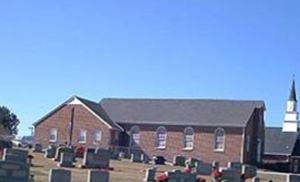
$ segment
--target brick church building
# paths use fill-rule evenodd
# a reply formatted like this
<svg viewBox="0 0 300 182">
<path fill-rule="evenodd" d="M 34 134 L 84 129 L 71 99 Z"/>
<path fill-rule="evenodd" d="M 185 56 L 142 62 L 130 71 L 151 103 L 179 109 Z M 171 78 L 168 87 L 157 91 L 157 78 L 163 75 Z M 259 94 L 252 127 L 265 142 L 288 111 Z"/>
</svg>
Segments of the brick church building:
<svg viewBox="0 0 300 182">
<path fill-rule="evenodd" d="M 34 123 L 35 129 L 35 137 L 36 143 L 39 143 L 46 147 L 51 144 L 59 145 L 71 142 L 75 146 L 98 147 L 131 151 L 137 150 L 142 152 L 149 157 L 158 156 L 164 156 L 167 160 L 171 161 L 174 155 L 183 155 L 187 157 L 194 157 L 202 160 L 205 162 L 219 161 L 222 166 L 226 166 L 227 162 L 233 161 L 252 164 L 256 165 L 262 162 L 262 158 L 264 151 L 264 116 L 265 106 L 263 101 L 214 100 L 206 99 L 103 99 L 98 103 L 74 96 L 56 108 Z"/>
<path fill-rule="evenodd" d="M 267 127 L 265 130 L 265 146 L 264 159 L 265 167 L 274 170 L 282 172 L 287 172 L 300 173 L 300 145 L 299 122 L 299 114 L 297 110 L 297 99 L 295 81 L 293 81 L 289 97 L 287 103 L 286 111 L 283 123 L 283 127 Z"/>
</svg>

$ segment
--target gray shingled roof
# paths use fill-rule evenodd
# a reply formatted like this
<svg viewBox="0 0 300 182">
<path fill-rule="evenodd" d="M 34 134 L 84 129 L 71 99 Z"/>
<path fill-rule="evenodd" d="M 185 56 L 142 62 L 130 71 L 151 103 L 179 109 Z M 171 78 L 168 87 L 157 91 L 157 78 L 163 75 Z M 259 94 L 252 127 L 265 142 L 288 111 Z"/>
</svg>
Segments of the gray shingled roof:
<svg viewBox="0 0 300 182">
<path fill-rule="evenodd" d="M 247 101 L 225 100 L 194 99 L 112 99 L 108 98 L 100 101 L 101 106 L 102 106 L 112 120 L 118 123 L 128 123 L 153 124 L 172 125 L 217 126 L 221 126 L 244 127 L 252 114 L 255 108 L 264 108 L 264 101 Z"/>
<path fill-rule="evenodd" d="M 297 140 L 298 133 L 296 132 L 282 132 L 282 128 L 278 127 L 266 127 L 265 130 L 265 154 L 282 155 L 291 155 L 292 153 Z"/>
<path fill-rule="evenodd" d="M 75 97 L 77 98 L 82 102 L 94 112 L 103 119 L 104 119 L 104 121 L 108 124 L 114 129 L 119 129 L 123 130 L 118 124 L 111 120 L 109 116 L 108 116 L 106 112 L 102 107 L 101 105 L 97 103 L 86 99 L 81 98 L 77 96 Z"/>
</svg>

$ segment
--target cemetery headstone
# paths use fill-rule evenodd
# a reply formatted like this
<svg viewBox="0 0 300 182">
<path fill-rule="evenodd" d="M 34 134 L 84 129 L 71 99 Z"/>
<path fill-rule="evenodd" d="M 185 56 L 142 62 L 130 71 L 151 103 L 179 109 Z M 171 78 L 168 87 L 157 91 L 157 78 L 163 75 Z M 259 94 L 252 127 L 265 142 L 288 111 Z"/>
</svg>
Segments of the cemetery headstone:
<svg viewBox="0 0 300 182">
<path fill-rule="evenodd" d="M 241 175 L 240 171 L 236 170 L 237 169 L 227 168 L 229 169 L 222 170 L 222 174 L 221 181 L 224 180 L 226 180 L 232 182 L 240 182 L 241 180 Z"/>
<path fill-rule="evenodd" d="M 196 166 L 196 173 L 200 175 L 211 175 L 213 169 L 212 164 L 208 164 L 201 161 L 199 161 L 198 163 L 197 161 L 195 168 Z"/>
<path fill-rule="evenodd" d="M 105 152 L 101 152 L 97 153 L 87 150 L 84 154 L 84 156 L 82 166 L 84 168 L 102 168 L 106 169 L 109 168 L 110 157 L 109 153 Z"/>
<path fill-rule="evenodd" d="M 168 180 L 168 182 L 192 182 L 196 181 L 197 175 L 196 173 L 185 173 L 179 170 L 174 170 L 171 172 L 167 172 Z"/>
<path fill-rule="evenodd" d="M 61 153 L 61 157 L 60 161 L 58 165 L 60 167 L 74 167 L 75 165 L 73 164 L 74 158 L 74 154 L 69 152 L 67 152 L 63 153 L 65 152 Z"/>
<path fill-rule="evenodd" d="M 144 155 L 140 152 L 134 152 L 132 153 L 131 154 L 130 161 L 133 162 L 137 162 L 138 163 L 144 161 L 142 159 L 142 155 Z"/>
<path fill-rule="evenodd" d="M 53 145 L 52 145 L 48 146 L 48 147 L 45 153 L 44 157 L 49 158 L 54 158 L 55 156 L 57 147 Z"/>
<path fill-rule="evenodd" d="M 42 149 L 43 149 L 41 144 L 35 144 L 34 151 L 35 152 L 42 153 L 43 152 Z"/>
<path fill-rule="evenodd" d="M 299 182 L 300 180 L 300 175 L 298 174 L 299 175 L 295 174 L 290 174 L 288 175 L 287 176 L 288 179 L 286 180 L 289 182 Z"/>
<path fill-rule="evenodd" d="M 184 156 L 180 155 L 176 155 L 175 157 L 174 155 L 173 161 L 173 165 L 176 166 L 185 166 L 185 160 L 186 160 Z"/>
<path fill-rule="evenodd" d="M 94 170 L 89 170 L 88 173 L 87 182 L 109 182 L 109 173 L 108 171 Z"/>
<path fill-rule="evenodd" d="M 241 171 L 242 169 L 242 164 L 239 162 L 229 162 L 228 164 L 228 168 L 236 169 L 237 170 Z"/>
<path fill-rule="evenodd" d="M 213 161 L 212 163 L 212 167 L 215 168 L 219 168 L 219 162 L 217 161 Z"/>
<path fill-rule="evenodd" d="M 188 158 L 190 159 L 186 160 L 185 164 L 186 162 L 186 165 L 192 166 L 190 167 L 195 167 L 197 162 L 201 161 L 195 158 Z"/>
<path fill-rule="evenodd" d="M 245 164 L 243 165 L 242 166 L 242 174 L 243 174 L 245 178 L 252 178 L 256 176 L 257 176 L 257 168 L 254 166 L 249 165 Z"/>
<path fill-rule="evenodd" d="M 260 178 L 257 176 L 253 178 L 252 177 L 252 182 L 260 182 Z"/>
<path fill-rule="evenodd" d="M 4 161 L 0 160 L 0 182 L 28 182 L 29 180 L 29 165 L 26 164 L 21 162 L 11 161 Z"/>
<path fill-rule="evenodd" d="M 156 181 L 155 177 L 156 173 L 156 168 L 150 168 L 146 170 L 146 174 L 144 180 L 144 182 L 155 182 Z"/>
<path fill-rule="evenodd" d="M 3 156 L 3 160 L 10 161 L 15 161 L 25 163 L 27 163 L 28 151 L 19 149 L 5 148 L 4 151 Z"/>
<path fill-rule="evenodd" d="M 166 159 L 162 156 L 156 156 L 152 159 L 154 159 L 154 163 L 157 165 L 165 165 Z"/>
<path fill-rule="evenodd" d="M 61 169 L 50 169 L 49 176 L 49 182 L 71 182 L 71 172 L 69 170 Z"/>
<path fill-rule="evenodd" d="M 74 150 L 70 148 L 64 147 L 58 147 L 56 150 L 54 161 L 60 161 L 61 157 L 61 153 L 74 153 Z"/>
</svg>

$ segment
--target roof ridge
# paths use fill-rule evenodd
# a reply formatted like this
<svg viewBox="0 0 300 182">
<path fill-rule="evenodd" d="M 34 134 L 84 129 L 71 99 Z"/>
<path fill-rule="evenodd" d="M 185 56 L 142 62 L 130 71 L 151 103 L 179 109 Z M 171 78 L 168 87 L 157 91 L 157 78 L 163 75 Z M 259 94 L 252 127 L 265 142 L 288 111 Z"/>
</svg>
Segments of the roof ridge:
<svg viewBox="0 0 300 182">
<path fill-rule="evenodd" d="M 115 97 L 117 98 L 109 97 L 105 97 L 101 99 L 100 102 L 104 100 L 123 100 L 140 101 L 218 101 L 216 102 L 221 101 L 219 102 L 223 101 L 238 102 L 265 102 L 262 100 L 251 100 L 233 99 L 225 99 L 207 98 L 123 98 Z"/>
</svg>

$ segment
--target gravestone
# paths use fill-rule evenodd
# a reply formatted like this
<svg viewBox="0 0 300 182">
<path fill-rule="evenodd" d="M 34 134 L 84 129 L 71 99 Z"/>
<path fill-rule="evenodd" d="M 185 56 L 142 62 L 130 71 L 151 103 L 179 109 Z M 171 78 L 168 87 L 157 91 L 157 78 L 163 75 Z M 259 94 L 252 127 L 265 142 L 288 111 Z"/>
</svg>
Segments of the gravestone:
<svg viewBox="0 0 300 182">
<path fill-rule="evenodd" d="M 2 155 L 3 159 L 3 160 L 8 161 L 14 161 L 18 162 L 27 163 L 28 151 L 19 149 L 5 148 L 4 150 L 3 157 Z"/>
<path fill-rule="evenodd" d="M 197 162 L 201 161 L 195 158 L 188 158 L 190 159 L 186 160 L 185 164 L 191 166 L 191 167 L 195 167 Z"/>
<path fill-rule="evenodd" d="M 150 161 L 148 156 L 146 154 L 142 153 L 141 156 L 141 161 L 144 163 L 149 163 L 149 161 Z"/>
<path fill-rule="evenodd" d="M 55 156 L 57 147 L 53 145 L 52 145 L 48 146 L 48 147 L 45 153 L 44 157 L 49 158 L 54 158 Z"/>
<path fill-rule="evenodd" d="M 154 159 L 154 163 L 157 165 L 165 165 L 166 159 L 162 156 L 156 156 L 152 159 Z"/>
<path fill-rule="evenodd" d="M 257 176 L 257 168 L 254 166 L 249 165 L 245 164 L 242 166 L 242 174 L 243 174 L 245 178 L 252 178 L 256 176 Z"/>
<path fill-rule="evenodd" d="M 237 170 L 241 171 L 242 169 L 242 164 L 239 162 L 229 162 L 228 164 L 228 168 L 236 169 Z"/>
<path fill-rule="evenodd" d="M 213 171 L 212 164 L 208 164 L 201 161 L 197 162 L 195 167 L 196 169 L 196 173 L 200 175 L 211 175 L 212 171 Z"/>
<path fill-rule="evenodd" d="M 143 154 L 140 152 L 133 152 L 132 154 L 131 152 L 130 160 L 131 162 L 135 162 L 139 163 L 143 161 L 142 156 Z"/>
<path fill-rule="evenodd" d="M 171 172 L 167 172 L 168 180 L 168 182 L 195 182 L 197 177 L 197 174 L 195 173 L 184 173 L 179 170 L 174 170 Z"/>
<path fill-rule="evenodd" d="M 35 144 L 34 151 L 35 152 L 42 153 L 43 152 L 42 149 L 43 149 L 41 144 Z"/>
<path fill-rule="evenodd" d="M 61 153 L 61 158 L 59 163 L 58 164 L 59 167 L 74 167 L 75 165 L 73 164 L 74 158 L 74 154 L 69 152 L 63 153 L 65 152 Z"/>
<path fill-rule="evenodd" d="M 175 157 L 174 155 L 173 161 L 173 165 L 176 166 L 185 166 L 185 160 L 186 160 L 184 156 L 180 155 L 176 155 Z"/>
<path fill-rule="evenodd" d="M 99 152 L 98 154 L 88 150 L 84 153 L 84 157 L 82 163 L 82 168 L 102 168 L 106 169 L 109 168 L 109 164 L 110 158 L 109 154 L 105 152 Z"/>
<path fill-rule="evenodd" d="M 146 174 L 144 180 L 144 182 L 155 182 L 156 181 L 155 177 L 156 173 L 156 168 L 150 168 L 146 170 Z"/>
<path fill-rule="evenodd" d="M 294 174 L 290 174 L 288 175 L 287 176 L 288 179 L 286 180 L 289 182 L 299 182 L 300 180 L 300 175 Z"/>
<path fill-rule="evenodd" d="M 99 147 L 95 149 L 95 153 L 101 155 L 110 156 L 110 154 L 109 150 L 102 148 Z"/>
<path fill-rule="evenodd" d="M 227 168 L 229 169 L 222 170 L 221 182 L 222 180 L 226 180 L 230 182 L 241 182 L 241 175 L 240 171 L 236 170 L 237 169 Z"/>
<path fill-rule="evenodd" d="M 61 157 L 61 153 L 74 153 L 74 150 L 70 148 L 64 147 L 58 147 L 56 150 L 54 161 L 60 161 Z"/>
<path fill-rule="evenodd" d="M 219 168 L 219 162 L 217 161 L 213 161 L 212 163 L 212 167 L 215 168 Z"/>
<path fill-rule="evenodd" d="M 252 182 L 260 182 L 260 178 L 257 176 L 253 178 L 252 177 Z"/>
<path fill-rule="evenodd" d="M 11 161 L 1 161 L 0 159 L 0 182 L 28 182 L 29 180 L 29 165 L 26 164 L 21 162 Z"/>
<path fill-rule="evenodd" d="M 71 172 L 69 170 L 61 169 L 50 169 L 49 176 L 49 182 L 71 182 Z"/>
<path fill-rule="evenodd" d="M 108 171 L 94 170 L 89 170 L 88 173 L 87 182 L 109 182 L 109 173 Z"/>
</svg>

